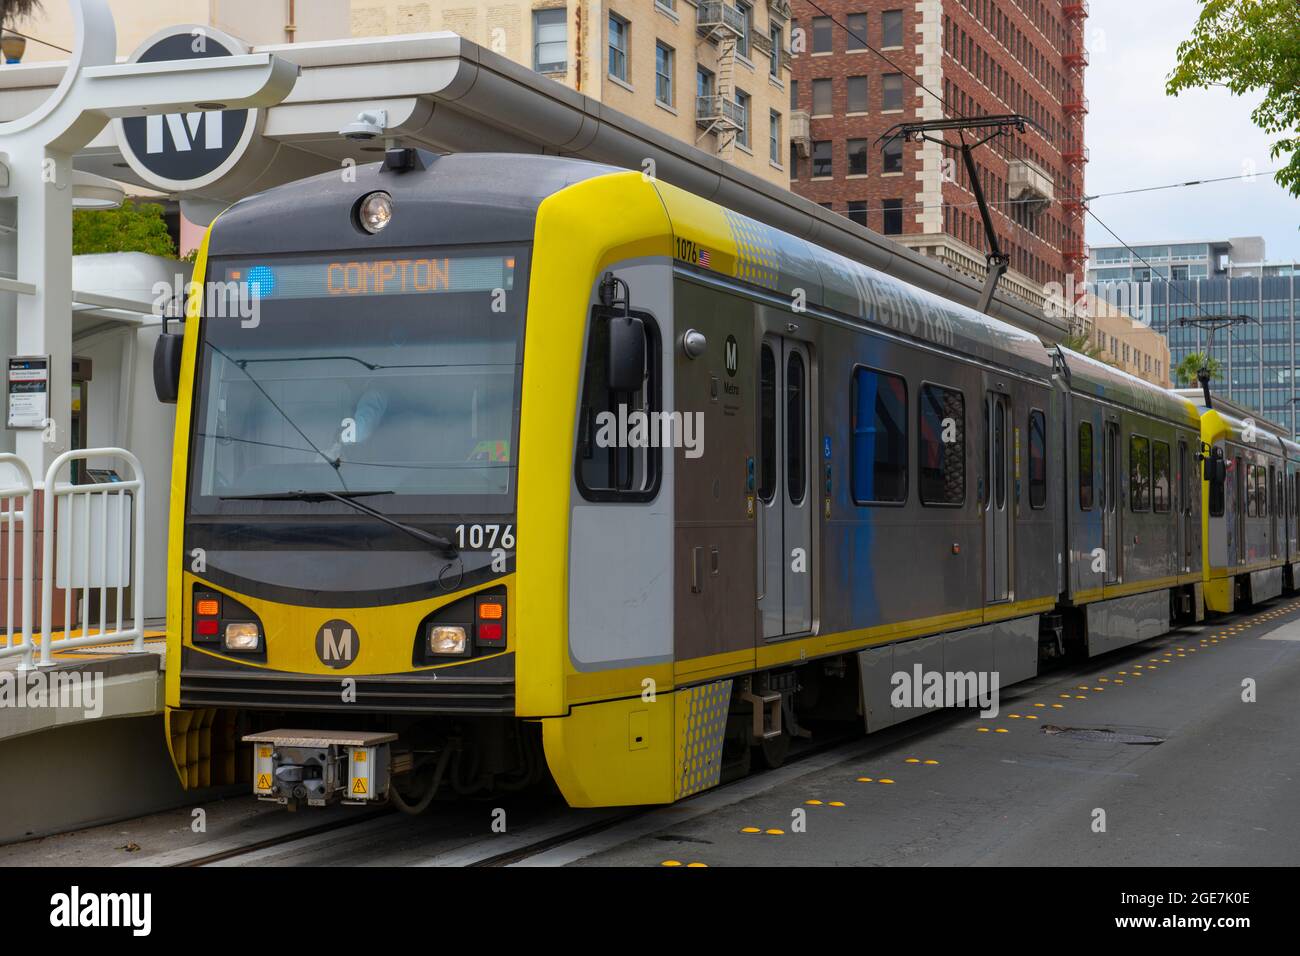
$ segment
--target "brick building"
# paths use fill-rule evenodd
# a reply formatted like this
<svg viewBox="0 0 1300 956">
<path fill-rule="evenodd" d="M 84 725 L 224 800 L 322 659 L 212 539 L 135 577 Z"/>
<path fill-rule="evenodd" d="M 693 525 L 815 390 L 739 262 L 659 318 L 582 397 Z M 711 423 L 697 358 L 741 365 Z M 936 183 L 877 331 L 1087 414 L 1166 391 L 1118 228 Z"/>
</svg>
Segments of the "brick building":
<svg viewBox="0 0 1300 956">
<path fill-rule="evenodd" d="M 931 143 L 878 143 L 885 131 L 901 122 L 1012 113 L 1025 114 L 1042 127 L 980 148 L 974 153 L 1001 245 L 1011 262 L 1001 288 L 1042 307 L 1049 282 L 1082 288 L 1085 253 L 1081 198 L 1087 155 L 1083 135 L 1087 102 L 1083 95 L 1084 23 L 1089 11 L 1085 0 L 815 0 L 793 0 L 794 55 L 791 89 L 791 188 L 801 195 L 976 277 L 984 277 L 987 247 L 981 220 L 960 154 Z M 943 97 L 944 103 L 923 90 L 919 83 Z"/>
</svg>

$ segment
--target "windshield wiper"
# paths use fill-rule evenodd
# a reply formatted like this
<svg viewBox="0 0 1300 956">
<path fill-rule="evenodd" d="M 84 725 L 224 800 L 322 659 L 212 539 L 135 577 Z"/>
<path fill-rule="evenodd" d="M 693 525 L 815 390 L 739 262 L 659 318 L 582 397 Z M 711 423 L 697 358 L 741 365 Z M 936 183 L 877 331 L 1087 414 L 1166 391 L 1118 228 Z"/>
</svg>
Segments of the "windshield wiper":
<svg viewBox="0 0 1300 956">
<path fill-rule="evenodd" d="M 424 543 L 437 548 L 452 558 L 458 556 L 458 550 L 450 540 L 442 536 L 428 532 L 397 520 L 354 499 L 360 497 L 394 494 L 392 491 L 354 491 L 341 494 L 329 491 L 289 491 L 272 493 L 220 496 L 220 500 L 293 500 L 311 502 L 334 500 L 342 503 L 361 513 L 366 514 Z"/>
</svg>

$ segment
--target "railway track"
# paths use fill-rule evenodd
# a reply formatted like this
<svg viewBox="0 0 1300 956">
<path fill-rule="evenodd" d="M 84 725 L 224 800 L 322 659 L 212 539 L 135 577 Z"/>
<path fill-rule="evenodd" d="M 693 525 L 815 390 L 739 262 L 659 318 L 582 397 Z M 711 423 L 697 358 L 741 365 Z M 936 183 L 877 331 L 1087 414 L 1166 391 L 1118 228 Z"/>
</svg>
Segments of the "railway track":
<svg viewBox="0 0 1300 956">
<path fill-rule="evenodd" d="M 416 865 L 437 866 L 505 867 L 519 864 L 623 826 L 631 831 L 652 832 L 662 826 L 651 818 L 665 808 L 656 805 L 610 810 L 592 820 L 593 811 L 579 811 L 561 807 L 509 834 L 479 838 L 440 850 L 430 845 L 428 856 L 420 859 Z M 867 736 L 852 732 L 828 735 L 813 742 L 796 742 L 781 768 L 756 770 L 672 805 L 676 820 L 696 807 L 702 814 L 714 805 L 743 800 L 800 773 L 801 765 L 821 757 L 827 763 L 867 756 L 913 737 L 923 737 L 953 721 L 966 719 L 968 711 L 946 710 Z M 413 827 L 420 818 L 404 817 L 388 808 L 356 813 L 333 821 L 223 849 L 172 864 L 176 866 L 197 867 L 227 864 L 264 851 L 279 849 L 291 851 L 299 843 L 307 853 L 316 837 L 332 833 L 344 834 L 364 824 L 385 820 L 408 821 Z M 1081 678 L 1107 665 L 1108 657 L 1059 661 L 1046 666 L 1040 676 L 1016 686 L 1016 696 L 1033 694 L 1046 685 Z M 1116 652 L 1114 658 L 1147 654 L 1155 647 L 1186 637 L 1189 629 L 1181 628 L 1146 642 Z M 433 816 L 425 819 L 434 825 L 426 837 L 433 843 L 446 834 Z M 1255 611 L 1222 616 L 1215 625 L 1230 624 L 1259 612 Z M 493 850 L 501 842 L 508 842 L 508 849 Z M 672 822 L 665 816 L 662 827 Z"/>
</svg>

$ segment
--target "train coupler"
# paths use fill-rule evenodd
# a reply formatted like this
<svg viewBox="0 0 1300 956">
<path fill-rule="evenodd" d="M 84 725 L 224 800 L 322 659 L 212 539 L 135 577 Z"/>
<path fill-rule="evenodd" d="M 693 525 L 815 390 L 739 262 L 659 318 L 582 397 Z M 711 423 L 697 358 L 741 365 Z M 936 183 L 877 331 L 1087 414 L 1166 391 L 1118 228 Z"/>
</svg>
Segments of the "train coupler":
<svg viewBox="0 0 1300 956">
<path fill-rule="evenodd" d="M 398 738 L 396 734 L 381 732 L 346 732 L 286 729 L 244 735 L 243 741 L 253 744 L 253 792 L 261 800 L 280 803 L 294 808 L 300 805 L 324 806 L 337 802 L 348 804 L 371 804 L 387 800 L 391 771 L 390 744 Z"/>
</svg>

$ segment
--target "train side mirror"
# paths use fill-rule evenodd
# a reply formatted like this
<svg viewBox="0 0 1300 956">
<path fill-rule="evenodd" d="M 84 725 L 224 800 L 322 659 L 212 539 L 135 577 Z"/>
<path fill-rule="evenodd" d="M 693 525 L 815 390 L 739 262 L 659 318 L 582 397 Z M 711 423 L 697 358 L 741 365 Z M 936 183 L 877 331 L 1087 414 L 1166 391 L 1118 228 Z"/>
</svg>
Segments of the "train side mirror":
<svg viewBox="0 0 1300 956">
<path fill-rule="evenodd" d="M 646 362 L 646 340 L 644 324 L 641 319 L 627 315 L 609 317 L 608 386 L 614 392 L 634 392 L 642 389 Z"/>
<path fill-rule="evenodd" d="M 1213 485 L 1222 485 L 1226 478 L 1226 463 L 1221 449 L 1215 447 L 1206 461 L 1206 480 Z"/>
<path fill-rule="evenodd" d="M 153 359 L 153 374 L 156 396 L 160 402 L 174 404 L 178 401 L 183 349 L 183 333 L 162 332 L 156 340 Z"/>
</svg>

